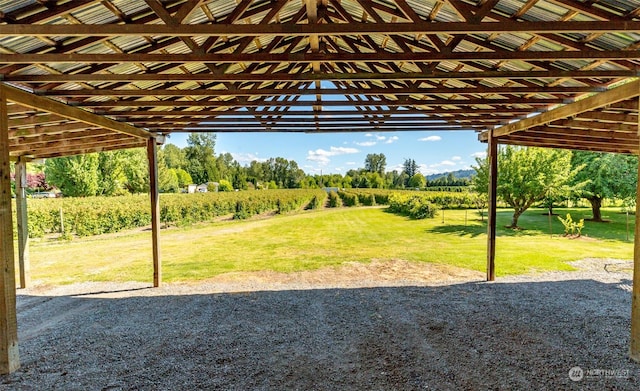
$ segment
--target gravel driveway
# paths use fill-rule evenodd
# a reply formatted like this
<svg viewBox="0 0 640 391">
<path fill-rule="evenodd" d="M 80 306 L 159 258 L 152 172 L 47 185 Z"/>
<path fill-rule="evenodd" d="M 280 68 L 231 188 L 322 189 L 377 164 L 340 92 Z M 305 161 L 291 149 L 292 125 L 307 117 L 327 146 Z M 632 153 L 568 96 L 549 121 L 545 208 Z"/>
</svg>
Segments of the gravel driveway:
<svg viewBox="0 0 640 391">
<path fill-rule="evenodd" d="M 37 287 L 19 291 L 18 306 L 21 370 L 0 378 L 0 390 L 278 390 L 433 390 L 536 389 L 540 390 L 581 389 L 640 390 L 640 365 L 628 360 L 631 276 L 620 260 L 586 260 L 577 263 L 581 271 L 507 277 L 495 283 L 480 282 L 481 275 L 429 265 L 373 263 L 369 268 L 353 264 L 341 269 L 285 275 L 267 273 L 226 276 L 196 284 L 172 284 L 152 290 L 139 283 L 90 283 L 59 287 Z M 342 277 L 362 273 L 361 281 Z"/>
</svg>

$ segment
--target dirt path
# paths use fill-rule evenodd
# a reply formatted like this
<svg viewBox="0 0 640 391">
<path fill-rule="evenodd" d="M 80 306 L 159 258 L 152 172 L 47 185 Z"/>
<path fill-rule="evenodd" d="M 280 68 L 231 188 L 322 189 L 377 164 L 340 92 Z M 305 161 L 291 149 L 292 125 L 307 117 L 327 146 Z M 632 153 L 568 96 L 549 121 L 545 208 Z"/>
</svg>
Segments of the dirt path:
<svg viewBox="0 0 640 391">
<path fill-rule="evenodd" d="M 237 273 L 196 284 L 172 284 L 153 290 L 142 284 L 91 283 L 60 287 L 39 287 L 19 292 L 18 309 L 22 368 L 12 375 L 0 377 L 0 390 L 126 390 L 191 389 L 249 390 L 286 389 L 323 390 L 346 389 L 397 390 L 498 389 L 640 389 L 640 366 L 626 359 L 629 340 L 630 277 L 627 264 L 619 261 L 585 260 L 576 264 L 581 270 L 502 278 L 496 283 L 483 283 L 481 273 L 435 265 L 421 265 L 398 260 L 301 273 Z M 579 381 L 570 380 L 569 369 L 580 366 L 584 377 Z"/>
</svg>

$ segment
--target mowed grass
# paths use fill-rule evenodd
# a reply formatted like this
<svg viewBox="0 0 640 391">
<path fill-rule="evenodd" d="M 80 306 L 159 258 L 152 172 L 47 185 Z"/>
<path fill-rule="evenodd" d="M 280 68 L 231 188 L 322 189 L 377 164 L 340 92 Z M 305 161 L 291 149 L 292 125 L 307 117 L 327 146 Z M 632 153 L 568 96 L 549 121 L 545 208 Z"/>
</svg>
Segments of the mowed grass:
<svg viewBox="0 0 640 391">
<path fill-rule="evenodd" d="M 203 280 L 227 272 L 270 270 L 284 272 L 309 270 L 351 262 L 365 262 L 396 259 L 444 264 L 482 271 L 486 269 L 486 218 L 482 222 L 477 211 L 448 210 L 431 220 L 413 220 L 386 212 L 385 208 L 340 208 L 276 217 L 261 220 L 221 222 L 161 230 L 161 252 L 164 282 Z M 626 223 L 624 215 L 615 210 L 605 210 L 604 216 L 613 220 L 607 223 L 587 222 L 583 233 L 589 237 L 578 239 L 562 237 L 562 226 L 556 217 L 552 218 L 553 238 L 549 233 L 548 217 L 538 208 L 524 214 L 520 221 L 523 230 L 515 231 L 504 228 L 510 221 L 511 210 L 500 210 L 498 214 L 498 234 L 496 264 L 498 276 L 552 270 L 573 270 L 567 262 L 588 257 L 632 259 L 633 250 L 632 237 L 626 242 Z M 138 232 L 125 235 L 109 235 L 65 241 L 32 241 L 30 249 L 32 277 L 35 283 L 62 284 L 85 281 L 150 281 L 152 275 L 150 232 Z M 572 209 L 572 215 L 576 220 L 590 215 L 588 209 Z M 633 234 L 633 216 L 630 216 L 630 229 Z M 559 209 L 558 213 L 566 214 L 567 210 Z"/>
</svg>

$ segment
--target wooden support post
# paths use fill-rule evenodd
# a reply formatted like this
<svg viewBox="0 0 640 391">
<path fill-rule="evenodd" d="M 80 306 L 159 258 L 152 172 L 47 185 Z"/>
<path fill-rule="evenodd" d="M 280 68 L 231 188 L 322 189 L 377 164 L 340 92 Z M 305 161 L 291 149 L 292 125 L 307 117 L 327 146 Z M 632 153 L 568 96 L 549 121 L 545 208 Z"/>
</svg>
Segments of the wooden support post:
<svg viewBox="0 0 640 391">
<path fill-rule="evenodd" d="M 154 287 L 160 287 L 162 279 L 159 245 L 160 213 L 159 202 L 158 177 L 157 152 L 156 138 L 149 138 L 147 142 L 147 150 L 150 178 L 150 189 L 151 211 L 152 235 L 152 244 L 153 266 L 154 270 L 153 277 L 153 281 Z"/>
<path fill-rule="evenodd" d="M 633 361 L 640 362 L 640 163 L 638 166 L 638 180 L 636 196 L 636 206 L 634 240 L 634 263 L 633 272 L 632 295 L 631 322 L 630 357 Z M 638 131 L 640 135 L 640 118 L 639 116 Z M 638 112 L 640 113 L 640 96 L 638 96 L 639 102 Z"/>
<path fill-rule="evenodd" d="M 23 289 L 30 285 L 30 269 L 29 250 L 28 227 L 27 199 L 26 196 L 26 161 L 22 158 L 18 158 L 15 167 L 15 182 L 16 204 L 17 227 L 18 241 L 18 259 L 20 279 L 20 287 Z"/>
<path fill-rule="evenodd" d="M 489 176 L 488 207 L 488 228 L 487 251 L 487 281 L 495 281 L 495 257 L 496 235 L 496 213 L 497 193 L 498 165 L 498 153 L 497 140 L 493 136 L 493 131 L 491 131 L 488 141 Z"/>
<path fill-rule="evenodd" d="M 0 261 L 1 265 L 0 276 L 0 374 L 7 374 L 18 369 L 20 365 L 19 359 L 16 308 L 15 273 L 15 265 L 13 235 L 10 172 L 7 102 L 4 88 L 0 84 Z"/>
<path fill-rule="evenodd" d="M 637 362 L 640 362 L 640 180 L 638 182 L 637 193 L 635 221 L 634 254 L 633 280 L 632 287 L 631 329 L 630 358 Z M 640 179 L 640 165 L 639 163 L 638 172 L 638 178 Z"/>
</svg>

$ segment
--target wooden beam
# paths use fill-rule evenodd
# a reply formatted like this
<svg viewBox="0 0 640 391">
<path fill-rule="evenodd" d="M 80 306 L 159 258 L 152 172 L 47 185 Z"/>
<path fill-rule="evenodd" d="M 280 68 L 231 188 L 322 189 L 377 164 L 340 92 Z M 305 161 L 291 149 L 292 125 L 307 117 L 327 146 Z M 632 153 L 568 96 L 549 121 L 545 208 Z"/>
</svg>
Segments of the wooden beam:
<svg viewBox="0 0 640 391">
<path fill-rule="evenodd" d="M 417 95 L 450 94 L 460 95 L 469 94 L 534 94 L 538 93 L 555 94 L 571 94 L 607 91 L 605 87 L 576 86 L 569 87 L 557 86 L 553 87 L 541 86 L 534 87 L 486 86 L 476 87 L 441 87 L 421 88 L 417 87 L 401 88 L 384 88 L 386 87 L 331 89 L 324 88 L 316 89 L 288 89 L 256 88 L 223 90 L 219 89 L 150 89 L 146 90 L 134 89 L 112 89 L 106 88 L 96 89 L 56 90 L 36 91 L 36 95 L 47 96 L 61 96 L 80 97 L 103 96 L 238 96 L 294 96 L 317 95 L 337 95 L 341 96 L 350 95 Z M 58 116 L 52 116 L 48 121 L 53 121 Z M 39 121 L 45 121 L 42 117 Z"/>
<path fill-rule="evenodd" d="M 373 124 L 365 126 L 354 126 L 350 125 L 334 126 L 325 126 L 320 122 L 318 125 L 302 126 L 293 125 L 287 126 L 268 125 L 247 127 L 233 127 L 217 126 L 201 127 L 197 128 L 188 126 L 184 127 L 176 126 L 157 126 L 153 128 L 159 133 L 178 133 L 182 132 L 189 133 L 197 132 L 218 133 L 240 133 L 263 132 L 296 132 L 331 133 L 348 133 L 352 132 L 383 131 L 393 132 L 398 131 L 451 131 L 470 130 L 477 131 L 486 129 L 486 125 L 449 125 L 445 124 L 441 126 L 409 126 L 395 125 Z"/>
<path fill-rule="evenodd" d="M 26 190 L 27 180 L 27 171 L 26 160 L 19 158 L 15 164 L 15 182 L 16 204 L 17 231 L 18 237 L 18 258 L 20 282 L 20 288 L 27 288 L 30 284 L 30 267 L 29 244 L 28 220 Z"/>
<path fill-rule="evenodd" d="M 578 150 L 598 152 L 603 152 L 627 154 L 638 154 L 638 146 L 628 147 L 619 146 L 612 143 L 602 144 L 595 146 L 583 144 L 573 143 L 565 141 L 557 141 L 540 139 L 536 140 L 528 138 L 524 139 L 518 136 L 508 136 L 505 138 L 501 138 L 499 143 L 512 145 L 538 147 L 553 148 L 572 150 Z"/>
<path fill-rule="evenodd" d="M 489 175 L 488 186 L 488 223 L 487 228 L 488 232 L 487 243 L 487 273 L 486 277 L 487 281 L 495 281 L 495 267 L 496 239 L 497 225 L 496 221 L 497 213 L 497 194 L 498 172 L 498 140 L 493 136 L 493 132 L 490 131 L 488 150 Z"/>
<path fill-rule="evenodd" d="M 97 145 L 108 146 L 110 143 L 119 144 L 123 142 L 128 143 L 137 140 L 123 135 L 110 133 L 105 135 L 99 135 L 88 138 L 71 138 L 63 139 L 59 137 L 56 141 L 46 140 L 34 140 L 34 142 L 20 143 L 21 142 L 11 143 L 11 154 L 19 153 L 21 154 L 37 150 L 41 150 L 62 151 L 68 149 L 75 149 L 85 147 L 89 147 Z"/>
<path fill-rule="evenodd" d="M 443 61 L 543 61 L 599 59 L 597 60 L 607 60 L 637 59 L 636 51 L 623 50 L 591 50 L 569 51 L 505 51 L 441 52 L 391 52 L 387 51 L 372 53 L 322 53 L 318 52 L 272 53 L 190 53 L 186 54 L 158 53 L 151 54 L 137 53 L 89 54 L 76 53 L 10 54 L 3 56 L 3 64 L 64 63 L 84 63 L 88 64 L 103 63 L 158 63 L 171 64 L 200 63 L 280 63 L 284 62 L 301 63 L 328 62 L 394 62 L 399 61 L 420 62 Z"/>
<path fill-rule="evenodd" d="M 159 201 L 158 178 L 157 151 L 156 138 L 149 138 L 147 141 L 147 150 L 150 179 L 150 198 L 151 206 L 152 238 L 153 278 L 153 283 L 154 287 L 159 287 L 162 282 L 162 278 L 160 254 L 159 240 L 160 224 L 160 212 Z"/>
<path fill-rule="evenodd" d="M 445 124 L 452 121 L 461 122 L 488 122 L 493 123 L 514 118 L 507 114 L 492 116 L 445 115 L 419 116 L 411 115 L 401 116 L 359 116 L 355 115 L 351 117 L 335 117 L 324 115 L 320 112 L 317 119 L 324 124 L 339 123 L 376 123 L 399 124 L 406 123 L 410 125 L 415 124 L 430 125 Z M 183 118 L 176 118 L 168 119 L 163 117 L 151 118 L 140 118 L 135 120 L 129 119 L 129 122 L 138 124 L 146 127 L 150 127 L 156 124 L 162 125 L 163 123 L 178 124 L 193 124 L 199 126 L 207 126 L 211 124 L 221 125 L 222 124 L 251 124 L 255 125 L 268 123 L 279 124 L 316 124 L 316 119 L 312 117 L 300 118 L 285 117 L 281 118 L 273 118 L 266 116 L 259 116 L 256 118 L 246 118 L 242 117 L 234 118 L 227 117 L 205 118 L 197 119 L 196 116 L 182 115 Z M 206 121 L 206 125 L 202 123 Z"/>
<path fill-rule="evenodd" d="M 579 120 L 594 120 L 607 122 L 620 123 L 632 124 L 637 126 L 638 120 L 638 116 L 636 115 L 620 113 L 613 113 L 597 111 L 592 111 L 579 114 L 576 118 Z"/>
<path fill-rule="evenodd" d="M 554 121 L 563 119 L 578 115 L 582 113 L 600 108 L 608 105 L 635 97 L 639 95 L 640 81 L 637 80 L 618 87 L 560 107 L 556 109 L 497 128 L 494 132 L 494 137 L 500 137 L 533 127 L 547 124 Z M 482 138 L 487 139 L 486 133 Z"/>
<path fill-rule="evenodd" d="M 408 98 L 395 100 L 389 99 L 373 99 L 351 103 L 343 100 L 325 100 L 321 102 L 323 107 L 366 106 L 370 107 L 389 106 L 422 106 L 445 105 L 459 106 L 480 105 L 537 105 L 546 106 L 564 103 L 571 101 L 558 98 L 513 98 L 493 99 L 469 97 L 462 99 L 451 99 L 433 98 L 421 100 Z M 293 107 L 312 107 L 317 102 L 311 101 L 271 101 L 242 99 L 238 98 L 223 101 L 201 100 L 196 101 L 175 99 L 155 100 L 128 100 L 97 102 L 83 102 L 75 104 L 84 107 L 143 107 L 147 106 L 154 107 L 168 106 L 175 107 Z"/>
<path fill-rule="evenodd" d="M 125 134 L 141 138 L 147 138 L 152 135 L 144 130 L 100 116 L 91 113 L 44 97 L 40 97 L 7 85 L 1 83 L 0 87 L 7 99 L 16 103 L 52 113 L 71 119 L 112 130 L 116 132 Z"/>
<path fill-rule="evenodd" d="M 420 109 L 410 108 L 399 111 L 391 111 L 369 110 L 358 111 L 352 110 L 323 110 L 318 114 L 321 116 L 332 116 L 335 118 L 357 116 L 370 116 L 382 118 L 395 117 L 401 118 L 406 115 L 421 115 L 425 118 L 433 117 L 437 119 L 437 115 L 467 115 L 471 118 L 482 118 L 486 115 L 490 116 L 494 113 L 498 118 L 505 117 L 513 118 L 514 116 L 528 114 L 531 110 L 519 108 L 510 108 L 498 107 L 494 109 L 448 109 L 436 107 L 429 109 Z M 250 115 L 246 113 L 217 110 L 135 110 L 113 111 L 102 110 L 95 113 L 101 115 L 107 115 L 113 117 L 163 116 L 172 117 L 176 116 L 183 117 L 215 117 L 232 116 L 240 118 Z M 279 114 L 282 117 L 313 117 L 319 113 L 309 110 L 297 110 Z M 251 114 L 267 117 L 274 114 L 272 112 L 264 111 L 257 111 Z"/>
<path fill-rule="evenodd" d="M 539 146 L 544 147 L 546 142 L 565 149 L 601 148 L 605 151 L 610 151 L 610 148 L 617 149 L 633 150 L 637 147 L 638 141 L 637 135 L 634 139 L 615 139 L 603 137 L 604 138 L 583 138 L 553 135 L 554 134 L 535 134 L 537 135 L 519 133 L 508 136 L 508 140 L 515 142 L 521 141 L 530 143 L 537 142 Z M 501 138 L 500 141 L 506 140 Z"/>
<path fill-rule="evenodd" d="M 21 145 L 45 143 L 52 142 L 77 140 L 82 139 L 92 139 L 104 136 L 117 136 L 121 137 L 123 136 L 117 135 L 110 131 L 101 129 L 99 130 L 93 130 L 70 132 L 49 133 L 43 132 L 32 134 L 12 137 L 10 132 L 10 144 L 12 148 Z"/>
<path fill-rule="evenodd" d="M 43 115 L 31 115 L 27 117 L 19 118 L 9 118 L 9 124 L 10 128 L 15 128 L 27 126 L 44 125 L 53 124 L 63 122 L 67 122 L 69 119 L 53 114 L 45 114 Z"/>
<path fill-rule="evenodd" d="M 567 128 L 556 126 L 540 126 L 538 127 L 532 128 L 508 136 L 510 137 L 522 135 L 541 139 L 551 135 L 555 135 L 564 137 L 568 140 L 597 139 L 607 140 L 610 142 L 614 142 L 618 140 L 634 141 L 638 139 L 636 132 L 631 132 L 627 130 L 610 129 L 604 130 L 583 129 Z"/>
<path fill-rule="evenodd" d="M 349 23 L 315 24 L 281 23 L 257 24 L 185 24 L 173 25 L 151 24 L 17 24 L 0 24 L 0 37 L 13 36 L 75 37 L 98 36 L 166 36 L 171 37 L 198 36 L 281 36 L 339 35 L 402 34 L 484 34 L 488 31 L 495 33 L 585 33 L 596 32 L 605 33 L 640 32 L 640 21 L 622 21 L 614 23 L 607 21 L 517 21 L 507 20 L 499 22 L 478 22 L 474 23 L 462 22 L 439 22 L 433 23 L 424 21 L 408 23 Z"/>
<path fill-rule="evenodd" d="M 631 359 L 640 363 L 640 164 L 638 164 L 636 202 L 635 224 L 634 241 L 634 261 L 633 272 L 632 295 L 630 345 L 629 354 Z M 640 97 L 637 101 L 638 115 L 640 119 Z M 637 133 L 640 134 L 640 122 L 639 120 Z"/>
<path fill-rule="evenodd" d="M 51 126 L 36 126 L 27 128 L 11 129 L 9 131 L 9 135 L 10 139 L 22 137 L 34 137 L 46 134 L 49 135 L 63 134 L 69 132 L 79 130 L 86 130 L 95 129 L 92 131 L 103 130 L 102 128 L 96 128 L 81 122 L 77 122 L 68 124 Z M 112 131 L 104 130 L 105 131 L 113 133 Z"/>
<path fill-rule="evenodd" d="M 12 214 L 12 202 L 10 180 L 10 170 L 9 147 L 7 112 L 7 97 L 5 91 L 0 87 L 0 262 L 1 266 L 0 271 L 0 374 L 8 374 L 18 369 L 20 365 L 18 346 L 16 306 L 15 267 Z"/>
<path fill-rule="evenodd" d="M 569 78 L 575 79 L 608 78 L 612 79 L 634 77 L 640 76 L 640 71 L 636 70 L 622 69 L 618 70 L 571 70 L 515 71 L 500 70 L 492 71 L 462 71 L 404 72 L 392 72 L 384 73 L 376 72 L 330 73 L 315 74 L 310 72 L 293 74 L 281 72 L 271 73 L 259 73 L 215 74 L 205 72 L 193 74 L 181 73 L 172 74 L 164 73 L 119 74 L 103 73 L 94 73 L 35 75 L 22 74 L 0 75 L 0 80 L 8 82 L 33 82 L 38 83 L 51 82 L 55 83 L 66 82 L 124 82 L 147 81 L 216 81 L 220 82 L 235 81 L 314 81 L 318 80 L 337 81 L 345 80 L 356 81 L 395 80 L 447 80 L 451 79 L 462 80 L 505 79 L 519 80 L 524 79 L 546 79 Z"/>
<path fill-rule="evenodd" d="M 57 150 L 44 149 L 12 154 L 14 156 L 26 156 L 32 158 L 51 158 L 65 156 L 70 156 L 107 151 L 116 150 L 136 148 L 144 147 L 147 143 L 143 140 L 137 139 L 132 139 L 133 141 L 124 140 L 120 143 L 110 142 L 107 144 L 101 145 L 93 144 L 89 146 L 85 145 L 74 148 L 69 148 Z"/>
</svg>

